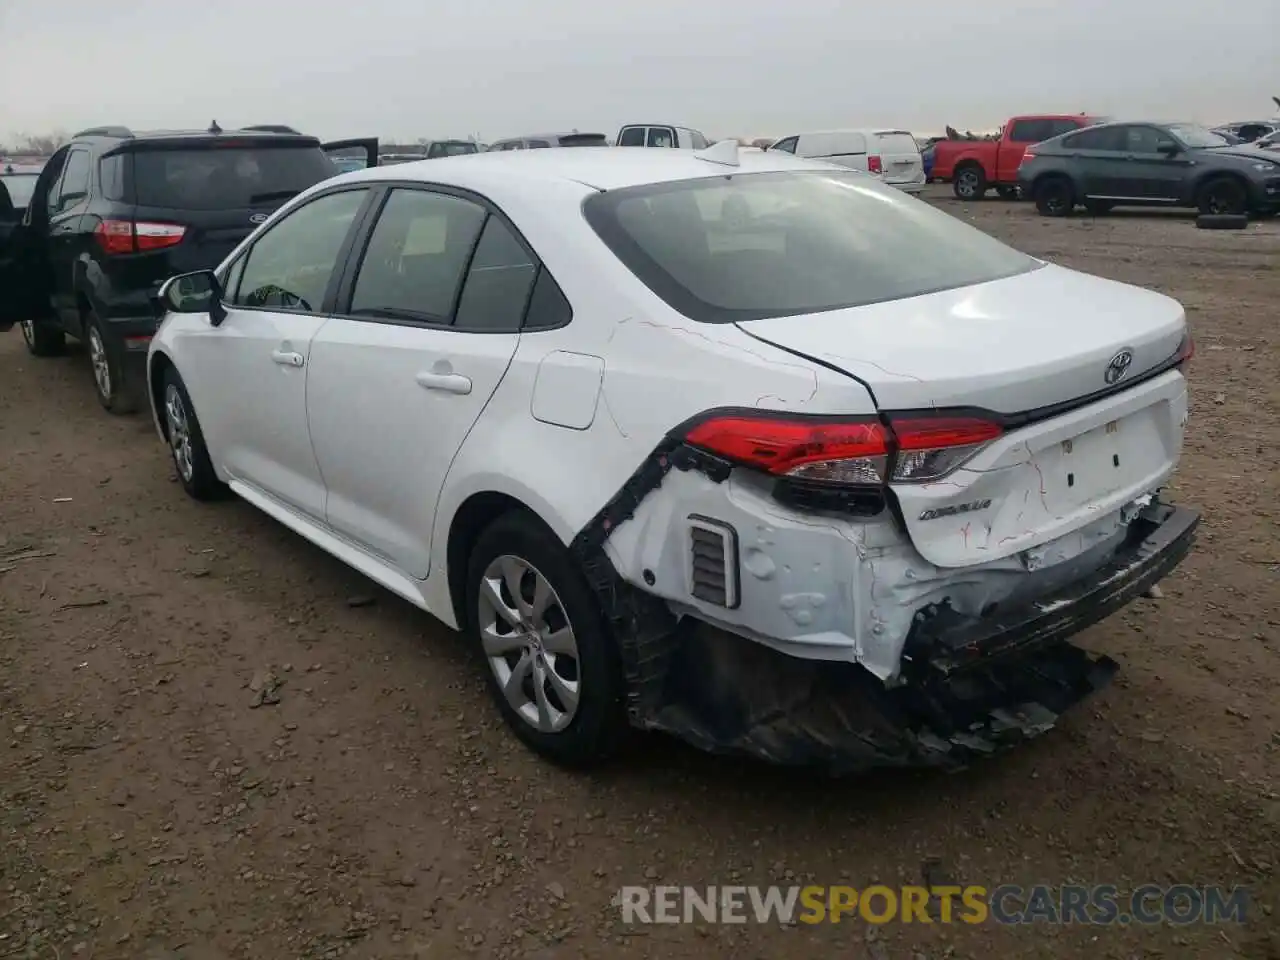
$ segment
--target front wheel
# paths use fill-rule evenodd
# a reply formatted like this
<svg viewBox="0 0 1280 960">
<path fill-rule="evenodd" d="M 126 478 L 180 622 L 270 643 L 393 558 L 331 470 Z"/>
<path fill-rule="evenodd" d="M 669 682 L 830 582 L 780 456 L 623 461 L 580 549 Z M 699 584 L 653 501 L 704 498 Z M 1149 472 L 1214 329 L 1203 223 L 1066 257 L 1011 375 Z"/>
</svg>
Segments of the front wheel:
<svg viewBox="0 0 1280 960">
<path fill-rule="evenodd" d="M 589 586 L 568 552 L 551 531 L 527 513 L 513 512 L 502 516 L 480 535 L 469 561 L 466 598 L 469 631 L 486 663 L 489 690 L 506 722 L 523 742 L 555 763 L 583 768 L 609 758 L 623 742 L 627 729 L 624 700 L 625 688 L 618 646 L 608 630 Z"/>
<path fill-rule="evenodd" d="M 1230 176 L 1219 176 L 1208 181 L 1198 190 L 1196 198 L 1200 214 L 1217 215 L 1239 215 L 1248 213 L 1248 198 L 1246 189 L 1240 181 Z"/>
<path fill-rule="evenodd" d="M 1066 217 L 1072 213 L 1075 205 L 1074 191 L 1070 182 L 1062 177 L 1052 177 L 1037 184 L 1034 190 L 1035 201 L 1038 212 L 1043 216 L 1056 217 Z"/>
</svg>

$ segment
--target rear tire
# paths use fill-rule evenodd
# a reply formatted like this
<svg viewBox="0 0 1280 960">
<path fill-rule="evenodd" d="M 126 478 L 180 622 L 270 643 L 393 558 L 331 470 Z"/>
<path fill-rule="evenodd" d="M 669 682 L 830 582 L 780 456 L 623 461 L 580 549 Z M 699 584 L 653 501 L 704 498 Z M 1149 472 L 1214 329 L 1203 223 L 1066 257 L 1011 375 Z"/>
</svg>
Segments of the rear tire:
<svg viewBox="0 0 1280 960">
<path fill-rule="evenodd" d="M 1034 188 L 1034 194 L 1037 210 L 1042 216 L 1053 217 L 1067 217 L 1073 213 L 1075 204 L 1074 188 L 1067 178 L 1059 176 L 1052 176 L 1039 181 Z"/>
<path fill-rule="evenodd" d="M 961 165 L 955 172 L 953 178 L 953 192 L 956 198 L 962 201 L 969 202 L 978 201 L 983 199 L 988 188 L 984 172 L 978 164 L 970 163 Z"/>
<path fill-rule="evenodd" d="M 66 338 L 64 331 L 50 326 L 47 321 L 29 320 L 20 322 L 23 339 L 29 354 L 38 357 L 52 357 L 65 354 Z"/>
<path fill-rule="evenodd" d="M 1200 213 L 1206 215 L 1239 215 L 1248 213 L 1248 196 L 1246 188 L 1239 180 L 1231 176 L 1216 176 L 1207 181 L 1197 190 L 1196 201 Z"/>
<path fill-rule="evenodd" d="M 176 368 L 168 366 L 163 375 L 160 405 L 156 412 L 163 423 L 172 461 L 179 480 L 187 494 L 199 501 L 218 500 L 227 493 L 227 487 L 217 478 L 203 435 L 201 426 L 184 383 Z"/>
<path fill-rule="evenodd" d="M 139 405 L 136 393 L 136 385 L 127 381 L 118 358 L 109 347 L 104 328 L 96 313 L 90 308 L 85 318 L 85 345 L 87 349 L 97 398 L 105 410 L 116 415 L 126 415 L 134 413 Z"/>
<path fill-rule="evenodd" d="M 523 743 L 557 764 L 578 768 L 598 764 L 616 753 L 629 731 L 625 710 L 625 683 L 619 650 L 582 572 L 556 536 L 532 515 L 515 510 L 498 518 L 480 535 L 469 559 L 466 586 L 467 631 L 484 662 L 488 688 L 506 723 Z M 539 611 L 537 596 L 546 597 Z"/>
</svg>

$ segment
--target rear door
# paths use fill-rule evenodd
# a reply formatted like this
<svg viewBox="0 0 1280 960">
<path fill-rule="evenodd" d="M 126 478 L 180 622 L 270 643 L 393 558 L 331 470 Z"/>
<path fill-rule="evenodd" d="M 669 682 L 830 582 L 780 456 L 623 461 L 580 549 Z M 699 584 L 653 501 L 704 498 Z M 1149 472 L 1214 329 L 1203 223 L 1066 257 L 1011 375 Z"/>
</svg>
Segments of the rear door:
<svg viewBox="0 0 1280 960">
<path fill-rule="evenodd" d="M 379 146 L 379 141 L 376 137 L 336 141 L 322 144 L 322 149 L 331 159 L 344 158 L 364 152 L 365 167 L 378 166 Z"/>
<path fill-rule="evenodd" d="M 906 185 L 922 183 L 924 178 L 921 154 L 914 138 L 909 132 L 897 130 L 876 131 L 875 137 L 880 155 L 884 182 L 894 185 Z"/>
</svg>

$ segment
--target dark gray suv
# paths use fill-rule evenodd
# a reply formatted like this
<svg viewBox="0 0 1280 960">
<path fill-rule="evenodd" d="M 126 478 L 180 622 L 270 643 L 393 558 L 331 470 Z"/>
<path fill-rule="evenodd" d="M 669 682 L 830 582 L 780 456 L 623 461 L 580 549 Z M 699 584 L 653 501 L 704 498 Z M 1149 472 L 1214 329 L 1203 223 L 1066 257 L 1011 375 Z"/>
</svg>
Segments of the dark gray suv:
<svg viewBox="0 0 1280 960">
<path fill-rule="evenodd" d="M 1028 149 L 1018 172 L 1019 187 L 1034 200 L 1042 216 L 1069 216 L 1079 204 L 1100 215 L 1119 205 L 1197 208 L 1201 213 L 1271 215 L 1280 209 L 1280 154 L 1250 145 L 1231 146 L 1225 139 L 1196 124 L 1125 122 L 1102 124 L 1047 140 Z"/>
</svg>

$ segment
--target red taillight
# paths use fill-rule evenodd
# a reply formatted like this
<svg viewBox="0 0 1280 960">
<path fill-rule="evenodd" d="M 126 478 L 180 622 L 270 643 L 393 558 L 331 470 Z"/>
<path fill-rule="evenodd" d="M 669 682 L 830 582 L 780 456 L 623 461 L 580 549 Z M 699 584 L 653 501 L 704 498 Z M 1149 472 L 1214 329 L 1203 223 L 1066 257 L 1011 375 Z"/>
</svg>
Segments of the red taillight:
<svg viewBox="0 0 1280 960">
<path fill-rule="evenodd" d="M 1188 332 L 1180 345 L 1177 357 L 1177 365 L 1182 366 L 1188 363 L 1195 355 L 1195 344 L 1193 338 Z"/>
<path fill-rule="evenodd" d="M 878 155 L 869 155 L 867 159 L 868 171 L 874 174 L 881 174 L 883 171 L 882 158 Z"/>
<path fill-rule="evenodd" d="M 779 476 L 835 484 L 881 485 L 888 479 L 898 482 L 927 482 L 945 475 L 971 457 L 977 450 L 1003 432 L 999 424 L 977 418 L 960 417 L 910 418 L 891 420 L 892 430 L 876 418 L 832 419 L 789 418 L 784 416 L 713 415 L 687 431 L 685 442 L 729 460 Z"/>
<path fill-rule="evenodd" d="M 95 229 L 95 237 L 103 251 L 109 255 L 129 254 L 139 252 L 148 252 L 173 246 L 182 241 L 186 228 L 182 225 L 144 221 L 102 220 Z"/>
</svg>

